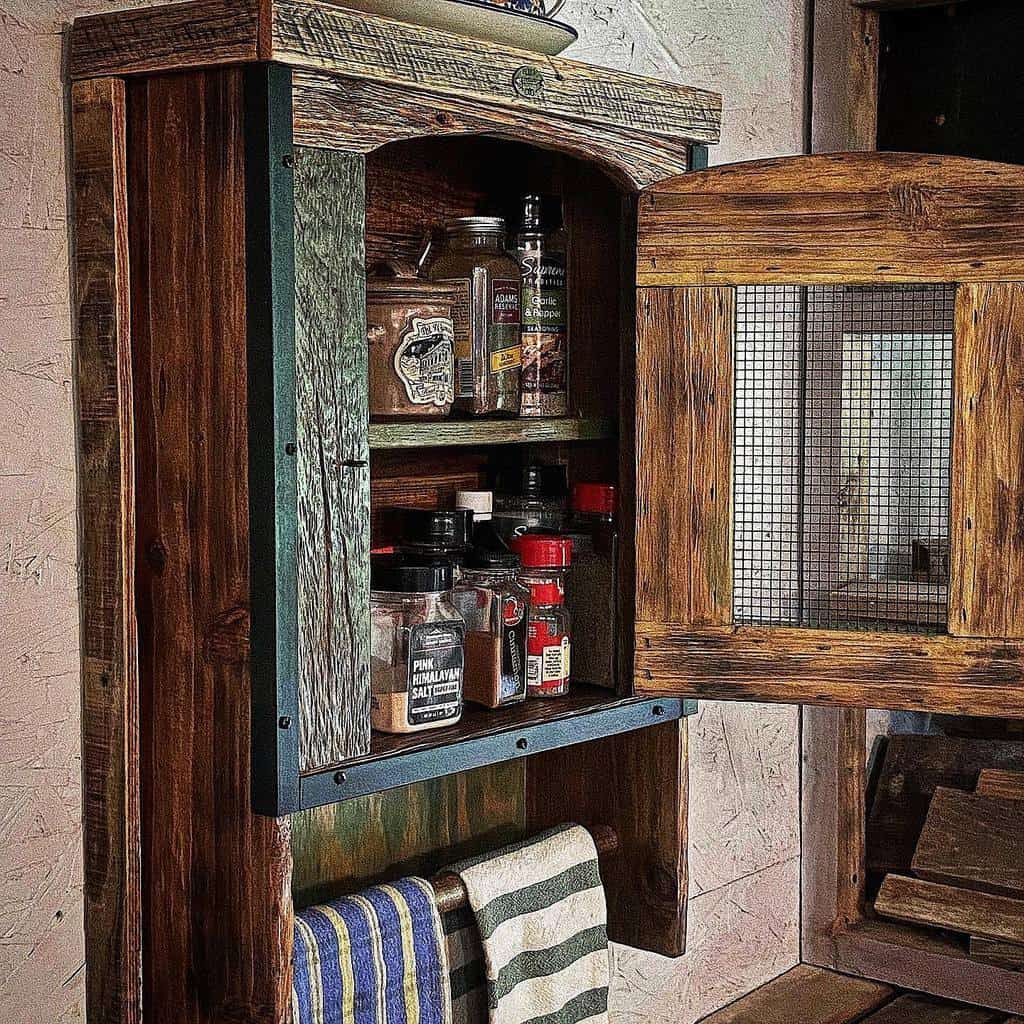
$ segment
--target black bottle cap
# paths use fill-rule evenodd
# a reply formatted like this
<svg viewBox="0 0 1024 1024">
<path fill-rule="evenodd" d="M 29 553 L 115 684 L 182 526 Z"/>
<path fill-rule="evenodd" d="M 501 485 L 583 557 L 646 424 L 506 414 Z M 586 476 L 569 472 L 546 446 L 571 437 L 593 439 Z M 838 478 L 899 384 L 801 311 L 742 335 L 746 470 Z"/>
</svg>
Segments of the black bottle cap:
<svg viewBox="0 0 1024 1024">
<path fill-rule="evenodd" d="M 469 553 L 466 560 L 466 567 L 470 569 L 490 570 L 519 569 L 521 562 L 520 558 L 497 536 L 489 538 L 487 545 L 477 545 Z"/>
<path fill-rule="evenodd" d="M 429 593 L 451 590 L 453 583 L 453 567 L 450 561 L 418 559 L 392 555 L 371 556 L 370 586 L 373 591 L 407 593 Z"/>
<path fill-rule="evenodd" d="M 473 522 L 473 511 L 468 509 L 451 509 L 433 510 L 405 507 L 397 509 L 399 528 L 399 542 L 402 546 L 453 549 L 464 549 L 469 546 Z"/>
</svg>

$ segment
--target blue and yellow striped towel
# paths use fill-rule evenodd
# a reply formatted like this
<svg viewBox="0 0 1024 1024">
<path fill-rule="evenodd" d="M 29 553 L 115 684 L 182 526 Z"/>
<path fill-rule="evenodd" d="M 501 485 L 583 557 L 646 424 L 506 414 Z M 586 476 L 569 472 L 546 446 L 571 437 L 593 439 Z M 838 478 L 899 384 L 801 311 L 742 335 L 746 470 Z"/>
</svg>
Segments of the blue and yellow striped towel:
<svg viewBox="0 0 1024 1024">
<path fill-rule="evenodd" d="M 293 1024 L 452 1024 L 452 1007 L 445 939 L 431 886 L 421 878 L 408 878 L 393 884 L 374 886 L 360 894 L 304 910 L 296 916 L 293 961 Z"/>
</svg>

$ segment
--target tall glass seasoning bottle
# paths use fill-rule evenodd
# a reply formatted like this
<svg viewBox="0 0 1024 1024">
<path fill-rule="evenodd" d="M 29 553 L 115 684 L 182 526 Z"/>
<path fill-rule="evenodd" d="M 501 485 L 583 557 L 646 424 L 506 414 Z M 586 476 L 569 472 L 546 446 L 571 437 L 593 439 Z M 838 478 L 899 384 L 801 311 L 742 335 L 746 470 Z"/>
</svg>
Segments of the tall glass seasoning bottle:
<svg viewBox="0 0 1024 1024">
<path fill-rule="evenodd" d="M 568 410 L 567 389 L 568 340 L 567 250 L 560 205 L 549 198 L 547 218 L 544 197 L 536 194 L 524 197 L 521 227 L 516 237 L 515 248 L 521 270 L 522 376 L 520 412 L 522 416 L 565 416 Z"/>
<path fill-rule="evenodd" d="M 456 287 L 457 297 L 453 311 L 455 338 L 456 386 L 455 411 L 474 415 L 518 415 L 520 407 L 520 374 L 522 347 L 520 333 L 520 273 L 517 261 L 506 253 L 506 227 L 502 217 L 469 217 L 456 220 L 446 227 L 446 245 L 429 270 L 430 279 Z"/>
</svg>

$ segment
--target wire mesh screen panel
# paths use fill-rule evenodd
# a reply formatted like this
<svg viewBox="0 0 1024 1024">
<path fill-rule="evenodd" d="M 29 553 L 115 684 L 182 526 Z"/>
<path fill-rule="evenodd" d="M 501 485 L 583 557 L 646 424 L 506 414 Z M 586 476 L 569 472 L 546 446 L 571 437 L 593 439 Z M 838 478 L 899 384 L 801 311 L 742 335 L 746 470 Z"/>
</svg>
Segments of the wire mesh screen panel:
<svg viewBox="0 0 1024 1024">
<path fill-rule="evenodd" d="M 956 286 L 748 286 L 737 289 L 735 451 L 734 616 L 738 623 L 937 633 L 945 629 L 948 600 L 948 530 L 952 408 L 953 312 Z"/>
</svg>

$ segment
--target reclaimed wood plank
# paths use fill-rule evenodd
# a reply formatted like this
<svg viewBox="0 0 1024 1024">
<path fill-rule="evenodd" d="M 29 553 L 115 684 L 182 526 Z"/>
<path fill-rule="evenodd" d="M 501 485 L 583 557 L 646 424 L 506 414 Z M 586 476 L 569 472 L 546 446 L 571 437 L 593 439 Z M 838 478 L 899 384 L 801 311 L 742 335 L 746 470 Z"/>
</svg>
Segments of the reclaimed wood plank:
<svg viewBox="0 0 1024 1024">
<path fill-rule="evenodd" d="M 940 787 L 935 791 L 912 863 L 912 870 L 918 877 L 951 885 L 980 889 L 1019 898 L 1024 896 L 1024 858 L 1020 855 L 1024 840 L 1024 802 L 1005 800 Z"/>
<path fill-rule="evenodd" d="M 526 819 L 529 831 L 538 831 L 570 820 L 589 827 L 610 826 L 619 838 L 618 850 L 602 860 L 601 873 L 608 900 L 608 929 L 611 940 L 671 957 L 684 954 L 686 947 L 688 869 L 688 733 L 686 720 L 681 720 L 541 754 L 528 761 Z"/>
<path fill-rule="evenodd" d="M 565 417 L 510 420 L 404 422 L 372 422 L 369 429 L 369 443 L 372 450 L 416 448 L 424 447 L 485 446 L 515 444 L 609 440 L 615 437 L 615 425 L 613 419 L 598 417 Z"/>
<path fill-rule="evenodd" d="M 949 632 L 958 636 L 1024 637 L 1024 589 L 1017 585 L 1024 568 L 1024 464 L 1019 456 L 1024 444 L 1024 397 L 1020 385 L 1020 368 L 1024 355 L 1024 283 L 962 284 L 957 292 L 951 506 Z"/>
<path fill-rule="evenodd" d="M 369 80 L 359 80 L 323 72 L 296 72 L 293 110 L 295 139 L 298 145 L 323 146 L 367 153 L 391 142 L 429 137 L 484 134 L 533 144 L 592 160 L 606 169 L 618 182 L 634 190 L 688 170 L 690 143 L 685 137 L 668 137 L 607 124 L 583 124 L 524 109 L 482 103 L 473 98 Z"/>
<path fill-rule="evenodd" d="M 912 9 L 939 6 L 947 6 L 954 3 L 966 2 L 966 0 L 852 0 L 854 6 L 874 11 L 891 10 Z"/>
<path fill-rule="evenodd" d="M 221 64 L 229 64 L 268 59 L 261 45 L 261 17 L 265 4 L 260 0 L 195 0 L 190 3 L 179 3 L 76 18 L 70 35 L 69 74 L 72 79 L 111 75 L 122 75 Z"/>
<path fill-rule="evenodd" d="M 132 318 L 137 444 L 137 500 L 140 690 L 142 694 L 143 866 L 147 909 L 143 921 L 146 1020 L 155 1024 L 211 1024 L 230 1020 L 277 1024 L 286 1018 L 290 1000 L 291 927 L 289 822 L 253 815 L 250 774 L 249 560 L 243 72 L 232 70 L 176 74 L 133 80 L 128 85 L 131 208 Z M 168 130 L 175 125 L 202 125 L 202 130 Z"/>
<path fill-rule="evenodd" d="M 726 1007 L 702 1019 L 698 1024 L 847 1024 L 889 1002 L 896 993 L 890 986 L 865 979 L 848 977 L 835 972 L 803 964 L 797 966 Z"/>
<path fill-rule="evenodd" d="M 751 283 L 826 284 L 1018 280 L 1024 278 L 1024 260 L 1017 242 L 1024 227 L 1024 168 L 961 158 L 889 153 L 849 153 L 739 163 L 676 177 L 646 190 L 641 196 L 637 283 L 643 286 L 706 286 Z"/>
<path fill-rule="evenodd" d="M 976 792 L 981 795 L 1009 800 L 1024 801 L 1024 771 L 1010 771 L 993 768 L 985 768 L 979 773 Z M 1020 761 L 1024 766 L 1024 755 Z"/>
<path fill-rule="evenodd" d="M 969 957 L 963 940 L 945 933 L 880 919 L 867 919 L 839 933 L 835 936 L 836 954 L 843 971 L 884 981 L 898 987 L 1011 1013 L 1024 1012 L 1024 988 L 1020 974 L 973 960 Z"/>
<path fill-rule="evenodd" d="M 307 771 L 367 753 L 370 741 L 369 618 L 369 514 L 370 510 L 364 232 L 365 165 L 363 156 L 328 150 L 299 149 L 295 157 L 295 339 L 297 432 L 300 770 Z"/>
<path fill-rule="evenodd" d="M 699 633 L 669 623 L 638 622 L 634 688 L 638 694 L 684 696 L 707 699 L 740 700 L 931 711 L 965 715 L 985 714 L 1024 717 L 1024 669 L 1021 646 L 1000 641 L 963 641 L 941 636 L 919 636 L 885 633 L 827 631 L 782 627 L 703 627 Z"/>
<path fill-rule="evenodd" d="M 85 940 L 90 967 L 85 981 L 88 1018 L 138 1024 L 142 1014 L 142 907 L 137 626 L 135 611 L 135 490 L 127 210 L 126 115 L 124 82 L 116 79 L 97 79 L 72 86 L 73 268 L 80 467 L 82 618 L 82 735 Z"/>
<path fill-rule="evenodd" d="M 984 773 L 985 766 L 1004 767 L 1024 764 L 1024 743 L 906 734 L 887 737 L 885 754 L 867 824 L 867 868 L 880 875 L 890 872 L 910 873 L 913 857 L 934 793 L 940 786 L 967 792 L 974 790 Z"/>
<path fill-rule="evenodd" d="M 970 956 L 985 963 L 1017 971 L 1024 971 L 1024 945 L 983 938 L 978 936 L 970 936 L 969 947 Z"/>
<path fill-rule="evenodd" d="M 874 903 L 876 913 L 896 920 L 1016 943 L 1024 944 L 1024 900 L 890 874 L 884 880 Z"/>
<path fill-rule="evenodd" d="M 296 905 L 302 907 L 358 891 L 368 885 L 409 874 L 430 875 L 457 859 L 481 853 L 522 837 L 525 827 L 525 761 L 513 761 L 295 814 L 291 817 L 294 864 L 292 888 Z"/>
<path fill-rule="evenodd" d="M 271 12 L 272 59 L 297 67 L 340 72 L 347 76 L 426 89 L 440 94 L 470 97 L 490 104 L 573 119 L 709 143 L 719 141 L 721 97 L 705 90 L 648 79 L 627 73 L 597 68 L 562 58 L 542 56 L 399 21 L 365 15 L 315 0 L 275 0 Z M 520 84 L 528 74 L 529 86 Z"/>
<path fill-rule="evenodd" d="M 903 995 L 863 1019 L 859 1024 L 1003 1024 L 1004 1015 L 999 1011 L 957 1004 L 922 995 Z"/>
<path fill-rule="evenodd" d="M 638 295 L 636 393 L 636 615 L 638 623 L 677 624 L 692 627 L 719 626 L 732 621 L 732 345 L 736 298 L 731 288 L 704 289 L 642 289 Z"/>
</svg>

